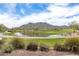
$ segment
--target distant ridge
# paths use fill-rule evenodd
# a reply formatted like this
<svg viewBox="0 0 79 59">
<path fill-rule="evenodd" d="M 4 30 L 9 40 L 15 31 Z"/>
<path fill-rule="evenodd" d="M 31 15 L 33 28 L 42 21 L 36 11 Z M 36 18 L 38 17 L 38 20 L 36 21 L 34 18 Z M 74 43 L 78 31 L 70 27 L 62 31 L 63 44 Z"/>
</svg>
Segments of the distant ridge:
<svg viewBox="0 0 79 59">
<path fill-rule="evenodd" d="M 53 25 L 46 23 L 42 22 L 39 22 L 35 23 L 30 23 L 23 25 L 17 28 L 24 29 L 22 28 L 27 29 L 31 29 L 35 28 L 42 29 L 51 29 L 54 28 L 52 29 L 57 28 L 70 28 L 68 26 L 62 25 L 64 26 L 59 26 Z"/>
</svg>

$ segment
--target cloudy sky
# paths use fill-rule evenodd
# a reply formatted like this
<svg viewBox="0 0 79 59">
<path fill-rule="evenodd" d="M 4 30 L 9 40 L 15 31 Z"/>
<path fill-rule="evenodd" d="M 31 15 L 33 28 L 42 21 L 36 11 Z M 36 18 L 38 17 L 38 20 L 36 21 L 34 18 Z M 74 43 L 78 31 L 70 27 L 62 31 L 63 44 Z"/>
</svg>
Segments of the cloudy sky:
<svg viewBox="0 0 79 59">
<path fill-rule="evenodd" d="M 53 25 L 60 25 L 58 26 L 63 25 L 68 25 L 70 22 L 75 21 L 79 22 L 79 3 L 8 3 L 10 4 L 6 3 L 0 3 L 0 24 L 4 24 L 6 26 L 10 28 L 15 27 L 22 26 L 20 25 L 26 24 L 32 22 L 32 23 L 41 22 L 46 22 Z"/>
</svg>

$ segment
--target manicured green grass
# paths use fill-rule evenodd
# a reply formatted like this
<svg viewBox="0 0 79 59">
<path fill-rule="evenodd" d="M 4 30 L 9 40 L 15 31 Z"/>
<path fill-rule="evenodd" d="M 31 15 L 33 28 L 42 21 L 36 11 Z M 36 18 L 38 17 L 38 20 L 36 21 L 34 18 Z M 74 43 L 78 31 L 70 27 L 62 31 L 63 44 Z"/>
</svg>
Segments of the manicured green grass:
<svg viewBox="0 0 79 59">
<path fill-rule="evenodd" d="M 32 31 L 28 32 L 30 31 L 26 32 L 27 35 L 52 35 L 59 34 L 68 33 L 72 32 L 72 29 L 62 29 L 58 30 L 51 30 L 39 31 Z"/>
<path fill-rule="evenodd" d="M 9 32 L 9 33 L 4 32 L 4 34 L 9 35 L 14 35 L 14 33 L 19 32 L 21 32 L 27 35 L 32 36 L 42 36 L 53 35 L 60 34 L 73 32 L 73 30 L 71 29 L 54 29 L 50 30 L 35 30 L 31 31 L 27 30 L 29 31 L 26 30 L 25 32 L 18 30 L 13 32 Z"/>
<path fill-rule="evenodd" d="M 53 38 L 49 39 L 51 38 L 47 39 L 42 38 L 44 39 L 40 38 L 40 39 L 37 38 L 33 39 L 29 39 L 19 38 L 17 39 L 22 40 L 24 41 L 26 45 L 31 42 L 35 42 L 39 44 L 40 45 L 45 44 L 51 47 L 54 47 L 52 46 L 56 43 L 62 43 L 63 45 L 64 41 L 64 38 L 60 39 L 61 38 L 55 38 L 57 39 Z M 15 39 L 16 38 L 6 38 L 2 40 L 6 42 L 6 43 L 10 43 L 11 41 Z"/>
<path fill-rule="evenodd" d="M 27 39 L 26 42 L 27 43 L 31 42 L 35 42 L 41 45 L 42 44 L 46 44 L 53 47 L 54 44 L 57 43 L 63 43 L 64 41 L 64 39 L 35 39 L 31 40 Z"/>
</svg>

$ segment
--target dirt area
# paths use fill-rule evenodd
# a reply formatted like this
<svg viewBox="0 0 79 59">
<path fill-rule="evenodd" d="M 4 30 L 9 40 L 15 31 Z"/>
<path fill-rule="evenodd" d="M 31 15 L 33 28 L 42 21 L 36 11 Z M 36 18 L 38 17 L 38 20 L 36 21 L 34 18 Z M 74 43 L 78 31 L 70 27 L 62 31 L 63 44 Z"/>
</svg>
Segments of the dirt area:
<svg viewBox="0 0 79 59">
<path fill-rule="evenodd" d="M 78 56 L 79 54 L 77 54 L 70 52 L 62 52 L 51 50 L 47 52 L 36 51 L 32 51 L 22 50 L 15 50 L 11 53 L 6 53 L 0 52 L 0 56 Z"/>
</svg>

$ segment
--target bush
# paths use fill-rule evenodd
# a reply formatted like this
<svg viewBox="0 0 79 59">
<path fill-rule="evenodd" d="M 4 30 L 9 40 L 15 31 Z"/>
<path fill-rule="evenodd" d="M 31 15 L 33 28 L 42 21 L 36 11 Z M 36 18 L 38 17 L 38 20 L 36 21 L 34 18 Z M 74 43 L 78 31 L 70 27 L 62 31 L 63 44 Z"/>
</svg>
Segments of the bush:
<svg viewBox="0 0 79 59">
<path fill-rule="evenodd" d="M 49 51 L 49 46 L 48 46 L 44 44 L 40 46 L 40 51 Z"/>
<path fill-rule="evenodd" d="M 15 48 L 16 49 L 24 49 L 25 47 L 25 45 L 24 40 L 23 40 L 19 38 L 15 38 L 11 43 Z"/>
<path fill-rule="evenodd" d="M 64 45 L 56 43 L 54 46 L 54 50 L 59 51 L 67 51 L 67 49 Z"/>
<path fill-rule="evenodd" d="M 0 49 L 1 49 L 5 42 L 2 40 L 0 40 Z"/>
<path fill-rule="evenodd" d="M 27 45 L 27 50 L 34 51 L 38 50 L 38 44 L 34 43 L 36 42 L 32 42 Z"/>
<path fill-rule="evenodd" d="M 79 50 L 79 38 L 68 38 L 70 39 L 66 39 L 65 44 L 66 48 L 70 51 L 73 51 L 74 52 Z"/>
<path fill-rule="evenodd" d="M 14 49 L 15 48 L 11 45 L 6 45 L 5 47 L 4 45 L 3 52 L 6 53 L 11 53 Z"/>
<path fill-rule="evenodd" d="M 3 45 L 4 44 L 3 40 L 0 40 L 0 45 Z"/>
<path fill-rule="evenodd" d="M 2 45 L 4 43 L 1 39 L 0 41 L 0 45 Z"/>
</svg>

